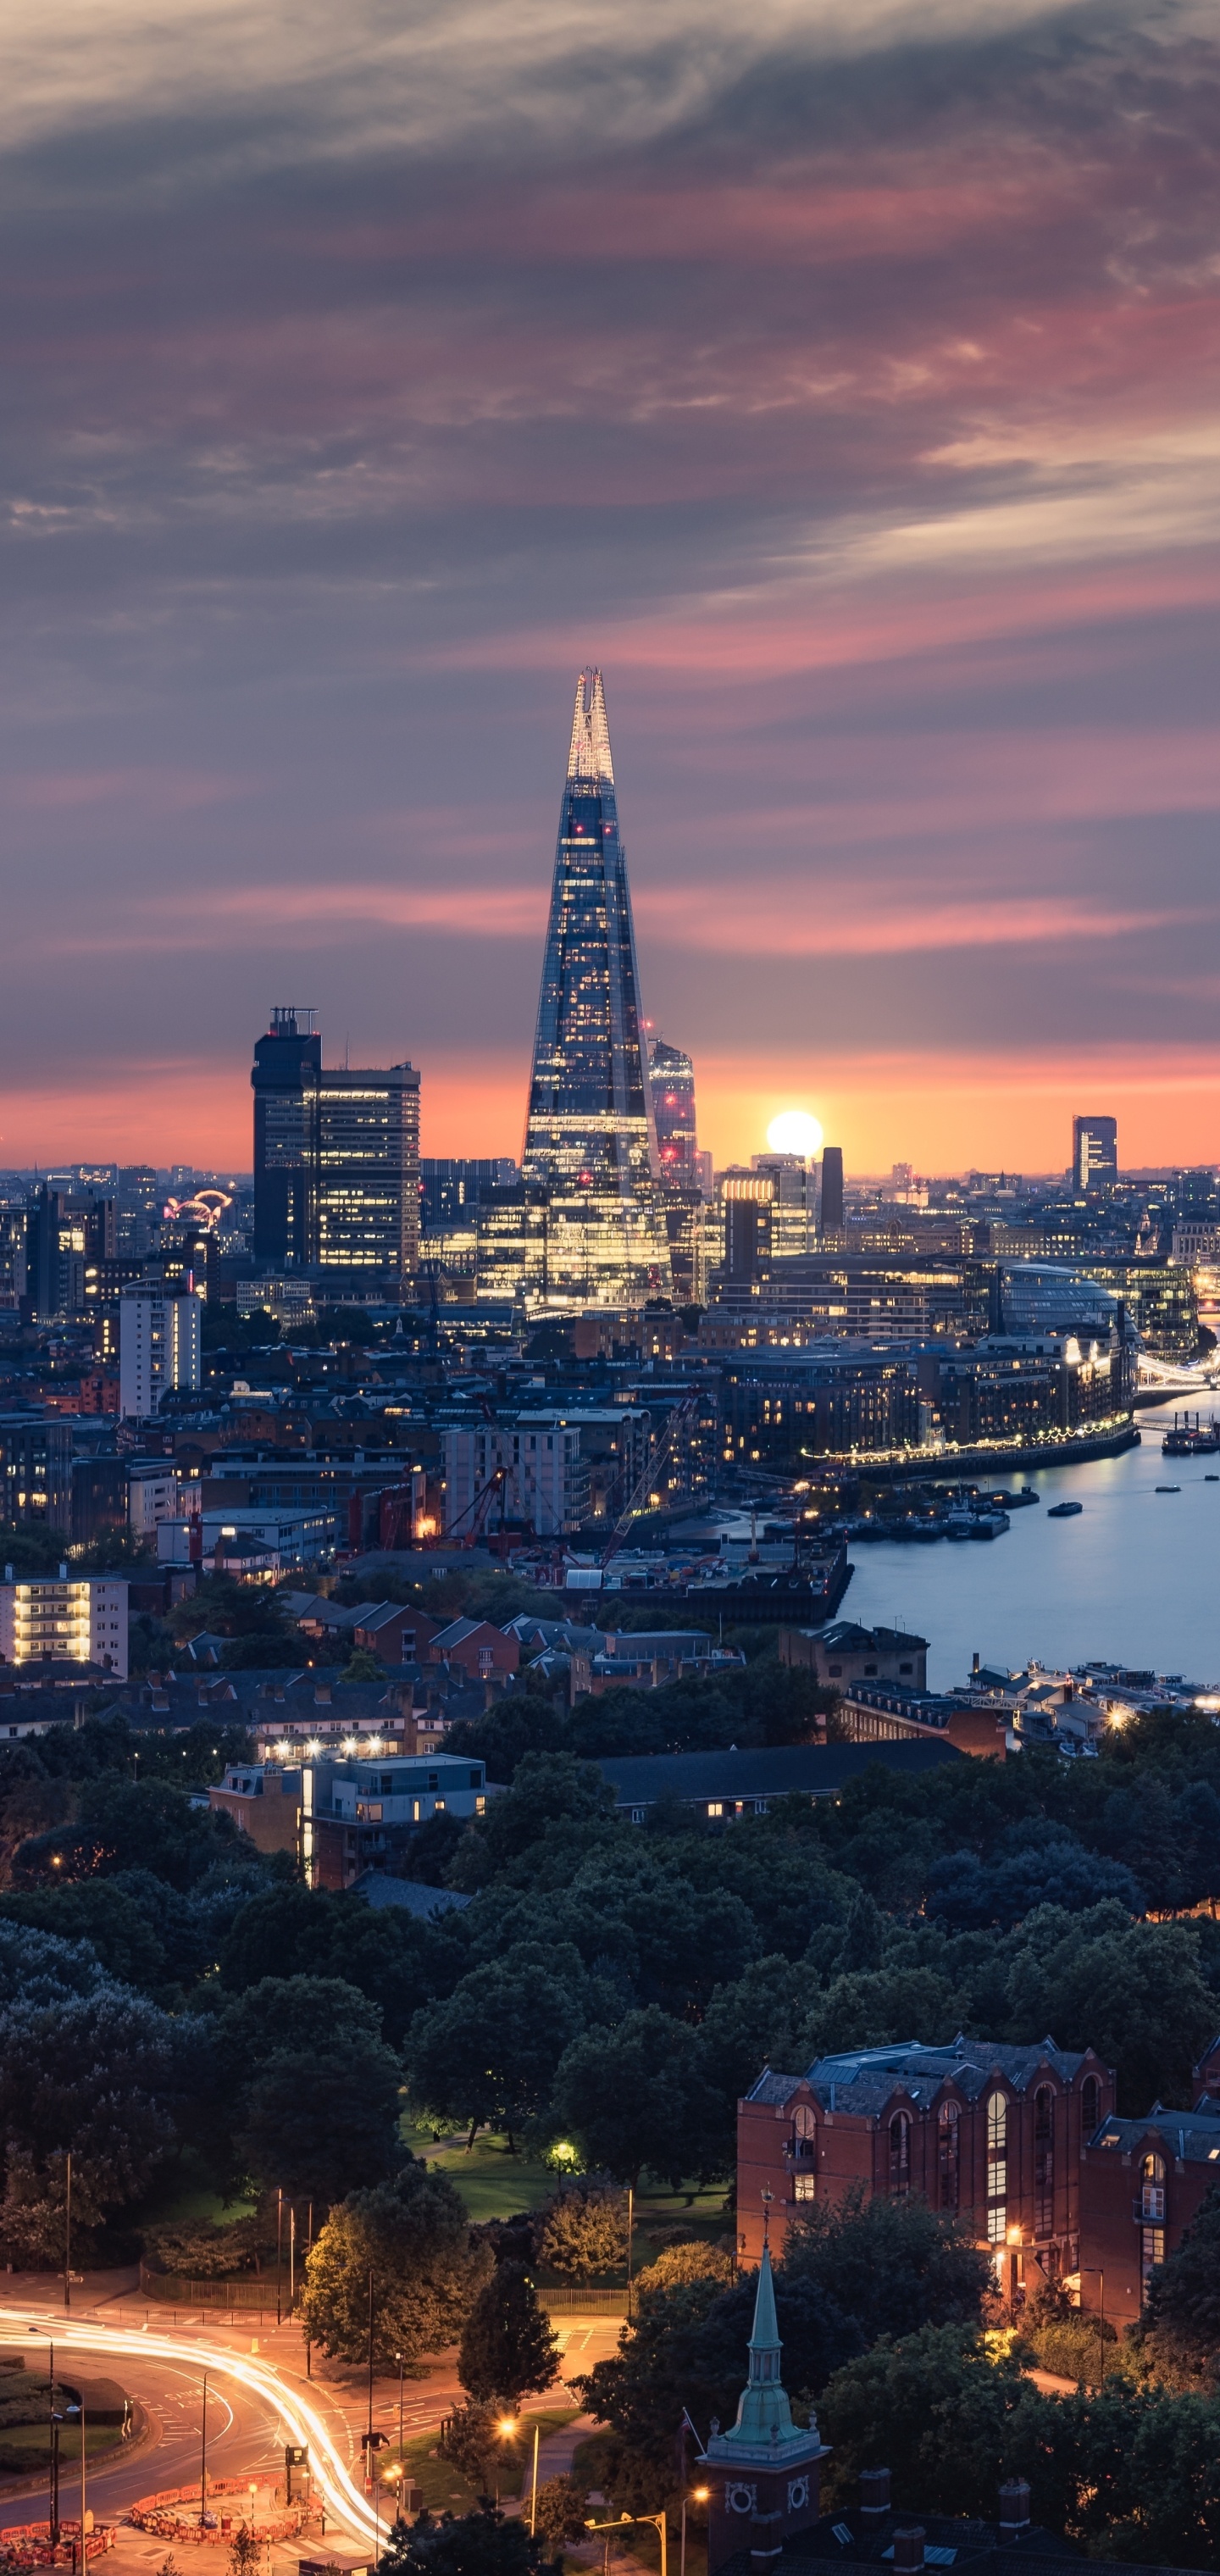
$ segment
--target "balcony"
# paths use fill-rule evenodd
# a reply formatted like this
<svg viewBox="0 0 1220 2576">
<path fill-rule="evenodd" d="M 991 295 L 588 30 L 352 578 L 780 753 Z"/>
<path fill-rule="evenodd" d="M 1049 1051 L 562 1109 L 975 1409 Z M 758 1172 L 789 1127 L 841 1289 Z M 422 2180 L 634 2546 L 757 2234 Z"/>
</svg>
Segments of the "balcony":
<svg viewBox="0 0 1220 2576">
<path fill-rule="evenodd" d="M 816 2164 L 818 2154 L 816 2136 L 807 2139 L 789 2140 L 782 2151 L 785 2170 L 791 2172 L 807 2170 Z"/>
<path fill-rule="evenodd" d="M 1143 2186 L 1140 2198 L 1133 2205 L 1132 2215 L 1135 2223 L 1144 2226 L 1164 2226 L 1166 2213 L 1166 2192 L 1164 2186 Z"/>
</svg>

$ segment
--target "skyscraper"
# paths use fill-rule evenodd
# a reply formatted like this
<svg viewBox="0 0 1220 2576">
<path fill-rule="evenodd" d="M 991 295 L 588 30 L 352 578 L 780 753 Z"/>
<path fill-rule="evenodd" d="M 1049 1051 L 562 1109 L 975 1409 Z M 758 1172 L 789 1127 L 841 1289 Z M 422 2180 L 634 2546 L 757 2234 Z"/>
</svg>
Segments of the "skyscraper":
<svg viewBox="0 0 1220 2576">
<path fill-rule="evenodd" d="M 251 1079 L 254 1095 L 254 1258 L 275 1271 L 307 1267 L 310 1262 L 315 1148 L 312 1102 L 321 1073 L 321 1038 L 313 1026 L 315 1013 L 298 1005 L 273 1009 L 270 1030 L 256 1041 Z"/>
<path fill-rule="evenodd" d="M 844 1180 L 842 1147 L 825 1146 L 822 1157 L 820 1225 L 823 1233 L 841 1231 L 844 1221 Z"/>
<path fill-rule="evenodd" d="M 1073 1185 L 1079 1192 L 1090 1193 L 1115 1186 L 1118 1176 L 1117 1141 L 1117 1121 L 1112 1115 L 1075 1116 L 1073 1123 Z"/>
<path fill-rule="evenodd" d="M 336 1273 L 330 1294 L 341 1294 L 341 1273 L 354 1289 L 363 1280 L 382 1281 L 389 1290 L 410 1280 L 416 1268 L 419 1224 L 419 1075 L 408 1062 L 386 1069 L 322 1067 L 320 1037 L 312 1027 L 313 1013 L 289 1006 L 273 1011 L 271 1030 L 257 1041 L 252 1078 L 254 1097 L 255 1260 L 274 1269 Z"/>
<path fill-rule="evenodd" d="M 698 1149 L 694 1070 L 690 1055 L 658 1038 L 651 1046 L 648 1062 L 659 1159 L 663 1214 L 669 1244 L 674 1298 L 679 1307 L 703 1303 L 705 1290 L 704 1267 L 705 1196 Z"/>
<path fill-rule="evenodd" d="M 601 673 L 586 670 L 577 685 L 541 983 L 523 1161 L 528 1207 L 528 1292 L 531 1300 L 606 1306 L 637 1305 L 651 1295 L 672 1293 L 671 1265 L 659 1191 L 656 1137 L 642 1046 L 638 972 L 624 853 L 619 838 L 613 770 Z"/>
</svg>

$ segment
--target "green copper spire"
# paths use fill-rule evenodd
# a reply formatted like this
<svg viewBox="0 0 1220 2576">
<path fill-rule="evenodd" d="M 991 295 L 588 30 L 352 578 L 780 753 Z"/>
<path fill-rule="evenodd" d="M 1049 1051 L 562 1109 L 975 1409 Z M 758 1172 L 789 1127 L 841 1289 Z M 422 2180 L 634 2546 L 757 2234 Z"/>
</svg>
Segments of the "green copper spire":
<svg viewBox="0 0 1220 2576">
<path fill-rule="evenodd" d="M 816 2422 L 807 2431 L 793 2424 L 789 2402 L 780 2377 L 781 2343 L 778 2330 L 769 2246 L 764 2245 L 759 2273 L 753 2324 L 749 2347 L 749 2378 L 742 2392 L 734 2425 L 726 2432 L 714 2431 L 705 2455 L 710 2462 L 774 2463 L 799 2452 L 802 2458 L 821 2456 Z"/>
</svg>

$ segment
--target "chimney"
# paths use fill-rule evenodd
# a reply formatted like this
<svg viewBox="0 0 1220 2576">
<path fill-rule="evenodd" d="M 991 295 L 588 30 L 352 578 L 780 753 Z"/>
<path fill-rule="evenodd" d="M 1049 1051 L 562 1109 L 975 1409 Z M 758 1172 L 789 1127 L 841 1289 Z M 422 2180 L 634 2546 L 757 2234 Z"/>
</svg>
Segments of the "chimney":
<svg viewBox="0 0 1220 2576">
<path fill-rule="evenodd" d="M 1017 2478 L 1005 2482 L 999 2489 L 1000 2529 L 1001 2537 L 1011 2537 L 1020 2531 L 1028 2529 L 1030 2522 L 1030 2488 L 1027 2480 Z"/>
<path fill-rule="evenodd" d="M 978 1651 L 974 1651 L 972 1658 L 972 1674 L 978 1675 L 980 1668 L 980 1656 Z"/>
<path fill-rule="evenodd" d="M 895 2576 L 899 2576 L 899 2571 L 918 2571 L 924 2568 L 926 2530 L 919 2526 L 896 2527 L 893 2537 L 893 2564 Z"/>
<path fill-rule="evenodd" d="M 877 2519 L 888 2514 L 891 2508 L 891 2472 L 887 2467 L 862 2470 L 860 2477 L 861 2514 L 866 2518 Z"/>
</svg>

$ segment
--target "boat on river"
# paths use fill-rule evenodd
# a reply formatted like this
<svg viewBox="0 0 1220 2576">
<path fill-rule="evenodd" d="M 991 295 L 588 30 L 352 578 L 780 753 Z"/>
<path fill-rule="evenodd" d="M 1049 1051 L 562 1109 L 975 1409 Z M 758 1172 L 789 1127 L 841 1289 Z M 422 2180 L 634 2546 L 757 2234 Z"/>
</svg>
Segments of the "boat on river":
<svg viewBox="0 0 1220 2576">
<path fill-rule="evenodd" d="M 1064 1518 L 1077 1516 L 1082 1512 L 1083 1506 L 1078 1500 L 1067 1500 L 1048 1508 L 1047 1518 Z"/>
</svg>

